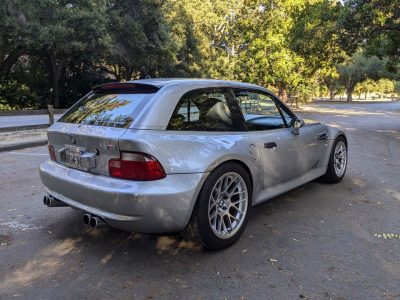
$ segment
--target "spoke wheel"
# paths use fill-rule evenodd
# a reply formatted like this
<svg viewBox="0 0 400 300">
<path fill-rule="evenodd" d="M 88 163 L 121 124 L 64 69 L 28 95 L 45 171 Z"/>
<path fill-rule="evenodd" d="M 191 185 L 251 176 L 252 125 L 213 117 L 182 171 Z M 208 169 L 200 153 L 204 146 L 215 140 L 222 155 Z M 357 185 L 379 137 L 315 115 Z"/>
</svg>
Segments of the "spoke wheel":
<svg viewBox="0 0 400 300">
<path fill-rule="evenodd" d="M 195 204 L 189 221 L 187 225 L 180 233 L 187 239 L 200 244 L 210 249 L 217 250 L 227 248 L 239 240 L 246 227 L 252 207 L 252 187 L 250 175 L 241 164 L 234 162 L 227 162 L 220 165 L 209 174 L 202 187 Z"/>
<path fill-rule="evenodd" d="M 321 177 L 318 180 L 322 182 L 331 183 L 336 183 L 340 182 L 343 178 L 345 174 L 347 168 L 348 156 L 347 152 L 348 152 L 347 142 L 344 136 L 339 136 L 335 141 L 332 147 L 326 173 Z"/>
<path fill-rule="evenodd" d="M 344 142 L 343 141 L 339 141 L 336 146 L 335 148 L 334 157 L 334 166 L 335 172 L 338 177 L 342 177 L 345 171 L 346 167 L 347 159 L 347 155 L 346 146 Z"/>
<path fill-rule="evenodd" d="M 210 225 L 215 235 L 216 235 L 220 238 L 225 239 L 234 235 L 242 225 L 247 212 L 248 202 L 248 191 L 244 179 L 239 174 L 232 172 L 222 175 L 214 186 L 209 200 L 208 215 Z"/>
</svg>

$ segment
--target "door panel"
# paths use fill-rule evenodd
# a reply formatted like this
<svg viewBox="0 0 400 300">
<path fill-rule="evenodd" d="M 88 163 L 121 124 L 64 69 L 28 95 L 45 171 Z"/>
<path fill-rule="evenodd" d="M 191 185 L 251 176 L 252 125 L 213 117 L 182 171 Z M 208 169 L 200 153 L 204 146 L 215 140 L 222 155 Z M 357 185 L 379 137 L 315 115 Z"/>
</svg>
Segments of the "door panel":
<svg viewBox="0 0 400 300">
<path fill-rule="evenodd" d="M 264 189 L 292 179 L 302 175 L 310 170 L 309 157 L 310 146 L 314 143 L 315 145 L 315 139 L 313 133 L 308 130 L 300 129 L 300 135 L 293 135 L 291 132 L 291 128 L 285 128 L 283 129 L 279 129 L 267 131 L 256 131 L 251 133 L 258 142 L 258 146 L 263 156 L 264 176 Z M 273 142 L 276 143 L 276 147 L 266 148 L 271 146 Z"/>
<path fill-rule="evenodd" d="M 234 94 L 244 118 L 246 128 L 258 142 L 258 147 L 263 157 L 264 179 L 264 188 L 268 188 L 303 175 L 312 169 L 311 162 L 312 153 L 317 145 L 314 133 L 306 127 L 301 128 L 298 135 L 293 134 L 290 125 L 296 116 L 272 94 L 255 90 L 237 89 L 233 89 Z"/>
</svg>

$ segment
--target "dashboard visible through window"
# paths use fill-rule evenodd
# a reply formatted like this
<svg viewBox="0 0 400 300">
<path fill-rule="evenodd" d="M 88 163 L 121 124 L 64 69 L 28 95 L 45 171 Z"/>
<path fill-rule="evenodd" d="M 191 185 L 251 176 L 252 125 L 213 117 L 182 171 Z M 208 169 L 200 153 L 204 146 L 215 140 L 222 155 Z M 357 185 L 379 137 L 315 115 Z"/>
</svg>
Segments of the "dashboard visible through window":
<svg viewBox="0 0 400 300">
<path fill-rule="evenodd" d="M 234 89 L 234 93 L 244 117 L 246 126 L 249 131 L 257 131 L 284 128 L 291 122 L 291 116 L 281 108 L 278 108 L 274 100 L 271 95 L 262 92 L 239 89 Z"/>
</svg>

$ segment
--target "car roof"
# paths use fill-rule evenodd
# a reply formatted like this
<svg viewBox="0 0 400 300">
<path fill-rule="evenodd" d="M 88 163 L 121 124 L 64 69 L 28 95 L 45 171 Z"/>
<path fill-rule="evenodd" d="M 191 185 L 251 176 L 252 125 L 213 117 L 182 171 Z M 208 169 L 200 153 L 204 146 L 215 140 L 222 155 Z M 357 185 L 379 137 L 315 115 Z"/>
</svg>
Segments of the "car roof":
<svg viewBox="0 0 400 300">
<path fill-rule="evenodd" d="M 192 85 L 196 85 L 198 83 L 204 85 L 205 82 L 209 82 L 211 84 L 216 84 L 229 86 L 233 87 L 234 86 L 246 88 L 255 88 L 259 89 L 263 87 L 261 87 L 256 85 L 245 83 L 232 81 L 222 80 L 211 79 L 193 78 L 157 78 L 153 79 L 141 79 L 127 82 L 132 83 L 136 83 L 152 85 L 159 88 L 172 84 L 177 84 L 181 83 L 181 84 L 185 85 L 189 83 Z"/>
</svg>

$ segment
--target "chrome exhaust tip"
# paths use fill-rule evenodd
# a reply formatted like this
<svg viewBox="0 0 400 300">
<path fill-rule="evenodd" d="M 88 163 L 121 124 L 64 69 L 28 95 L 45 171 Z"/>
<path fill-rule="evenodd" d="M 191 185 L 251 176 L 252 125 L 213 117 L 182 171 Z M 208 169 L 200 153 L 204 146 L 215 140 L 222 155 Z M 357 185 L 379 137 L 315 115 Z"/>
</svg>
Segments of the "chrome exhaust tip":
<svg viewBox="0 0 400 300">
<path fill-rule="evenodd" d="M 90 218 L 90 222 L 89 224 L 92 229 L 95 229 L 109 227 L 109 226 L 105 221 L 98 217 L 94 216 Z"/>
<path fill-rule="evenodd" d="M 47 195 L 43 197 L 43 204 L 46 206 L 48 206 L 49 200 L 49 195 L 48 197 Z"/>
<path fill-rule="evenodd" d="M 83 217 L 82 222 L 83 220 L 83 225 L 88 226 L 90 226 L 90 221 L 92 217 L 92 215 L 90 214 L 85 214 Z"/>
<path fill-rule="evenodd" d="M 49 195 L 45 196 L 44 195 L 43 201 L 44 205 L 45 205 L 49 207 L 69 207 L 69 205 L 61 201 L 60 201 Z"/>
</svg>

